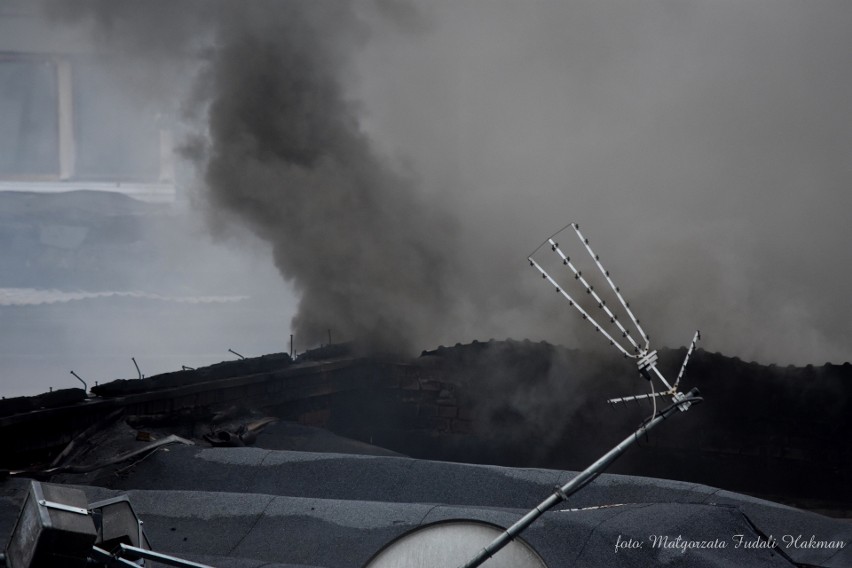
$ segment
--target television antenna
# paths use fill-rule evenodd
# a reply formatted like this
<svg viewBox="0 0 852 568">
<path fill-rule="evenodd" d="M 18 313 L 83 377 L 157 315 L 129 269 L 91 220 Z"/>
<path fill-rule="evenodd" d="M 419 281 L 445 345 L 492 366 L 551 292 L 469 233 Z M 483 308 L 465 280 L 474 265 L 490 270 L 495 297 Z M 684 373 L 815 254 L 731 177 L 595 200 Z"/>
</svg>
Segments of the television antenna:
<svg viewBox="0 0 852 568">
<path fill-rule="evenodd" d="M 644 330 L 608 271 L 603 266 L 598 255 L 592 250 L 588 238 L 584 237 L 576 223 L 570 223 L 549 237 L 527 257 L 530 265 L 541 273 L 580 315 L 608 340 L 609 344 L 621 352 L 623 356 L 635 360 L 641 376 L 648 380 L 651 386 L 651 393 L 614 398 L 606 401 L 613 405 L 646 399 L 656 402 L 656 398 L 670 396 L 681 411 L 687 410 L 690 403 L 686 401 L 687 395 L 678 389 L 689 360 L 700 338 L 700 331 L 696 331 L 690 343 L 676 379 L 670 383 L 657 366 L 658 352 L 650 348 L 650 337 Z M 580 271 L 570 257 L 564 253 L 557 240 L 569 228 L 573 230 L 617 300 L 615 311 Z M 574 287 L 585 292 L 602 315 L 596 319 L 590 312 L 594 307 L 587 310 L 567 291 L 565 287 L 533 257 L 547 247 L 561 259 L 562 264 L 573 277 L 575 283 Z M 630 321 L 626 326 L 619 317 L 618 310 L 627 315 Z M 659 380 L 663 387 L 660 391 L 654 388 L 654 379 Z"/>
<path fill-rule="evenodd" d="M 570 305 L 617 349 L 626 357 L 635 359 L 640 374 L 651 384 L 651 393 L 609 399 L 611 405 L 648 399 L 653 402 L 653 412 L 635 431 L 564 485 L 557 485 L 553 493 L 495 538 L 460 568 L 474 568 L 480 566 L 510 543 L 544 513 L 590 483 L 607 467 L 619 457 L 643 435 L 675 413 L 687 411 L 690 406 L 703 400 L 696 388 L 682 394 L 678 389 L 689 359 L 701 334 L 696 330 L 676 380 L 670 383 L 657 367 L 657 351 L 650 348 L 650 338 L 643 329 L 608 272 L 603 266 L 576 223 L 571 223 L 553 234 L 529 255 L 528 260 Z M 614 311 L 560 247 L 556 239 L 570 227 L 574 231 L 617 299 L 618 310 Z M 578 302 L 542 265 L 535 257 L 547 244 L 574 277 L 575 286 L 587 293 L 583 302 Z M 672 403 L 658 411 L 657 397 L 670 396 Z M 595 307 L 609 320 L 605 327 L 592 314 Z M 624 326 L 615 311 L 621 311 L 627 314 L 630 324 Z M 665 388 L 659 391 L 654 389 L 654 379 L 658 379 Z"/>
</svg>

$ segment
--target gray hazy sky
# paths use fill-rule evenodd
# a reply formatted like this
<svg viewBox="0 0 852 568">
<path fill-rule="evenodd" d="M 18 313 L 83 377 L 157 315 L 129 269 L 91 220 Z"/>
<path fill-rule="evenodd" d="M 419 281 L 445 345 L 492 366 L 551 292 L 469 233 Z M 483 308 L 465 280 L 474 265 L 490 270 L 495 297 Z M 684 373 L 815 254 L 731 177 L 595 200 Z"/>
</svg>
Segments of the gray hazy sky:
<svg viewBox="0 0 852 568">
<path fill-rule="evenodd" d="M 547 236 L 570 221 L 580 222 L 657 344 L 682 345 L 700 327 L 706 349 L 769 363 L 841 362 L 849 359 L 852 265 L 848 220 L 852 199 L 852 71 L 852 3 L 845 1 L 730 0 L 530 1 L 469 0 L 407 3 L 397 0 L 342 3 L 249 2 L 86 2 L 58 12 L 64 25 L 88 25 L 95 14 L 102 46 L 129 54 L 154 70 L 202 45 L 211 46 L 192 95 L 180 95 L 194 107 L 198 176 L 217 223 L 244 224 L 272 243 L 276 264 L 303 299 L 293 324 L 309 333 L 335 326 L 344 339 L 383 325 L 417 349 L 479 338 L 528 337 L 569 344 L 595 337 L 526 264 L 525 256 Z M 286 85 L 305 87 L 297 97 Z"/>
</svg>

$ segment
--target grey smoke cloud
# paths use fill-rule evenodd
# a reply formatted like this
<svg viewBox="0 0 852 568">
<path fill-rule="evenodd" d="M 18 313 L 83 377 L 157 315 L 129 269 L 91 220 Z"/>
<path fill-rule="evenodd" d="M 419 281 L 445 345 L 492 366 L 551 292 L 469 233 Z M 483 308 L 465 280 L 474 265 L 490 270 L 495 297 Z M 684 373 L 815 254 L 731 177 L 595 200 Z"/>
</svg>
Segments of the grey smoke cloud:
<svg viewBox="0 0 852 568">
<path fill-rule="evenodd" d="M 273 245 L 275 263 L 302 298 L 293 324 L 297 334 L 320 339 L 331 328 L 341 340 L 368 337 L 379 346 L 426 347 L 442 342 L 512 335 L 569 343 L 594 338 L 525 265 L 525 255 L 550 232 L 572 220 L 581 223 L 655 339 L 672 346 L 687 342 L 694 328 L 702 328 L 706 348 L 761 361 L 798 362 L 847 359 L 852 330 L 848 321 L 851 248 L 847 245 L 852 143 L 852 78 L 846 65 L 852 9 L 846 2 L 512 2 L 470 1 L 419 3 L 171 2 L 168 7 L 97 1 L 90 6 L 107 31 L 158 65 L 191 39 L 208 38 L 203 75 L 188 106 L 206 110 L 198 156 L 215 224 L 236 218 Z"/>
<path fill-rule="evenodd" d="M 259 4 L 235 9 L 227 27 L 221 25 L 205 84 L 209 87 L 209 144 L 204 153 L 204 178 L 213 210 L 219 215 L 235 216 L 272 244 L 275 263 L 300 295 L 299 310 L 293 322 L 294 333 L 309 344 L 322 342 L 330 331 L 333 338 L 366 343 L 370 349 L 412 350 L 432 331 L 452 320 L 454 297 L 448 293 L 458 259 L 445 253 L 454 233 L 452 218 L 416 190 L 415 182 L 394 171 L 377 156 L 359 126 L 357 108 L 348 98 L 342 83 L 352 46 L 361 42 L 360 24 L 347 4 Z"/>
<path fill-rule="evenodd" d="M 259 0 L 240 4 L 229 2 L 185 3 L 177 13 L 172 3 L 162 9 L 163 27 L 151 21 L 151 7 L 127 2 L 88 2 L 83 10 L 54 9 L 60 19 L 91 19 L 105 46 L 117 40 L 121 50 L 137 60 L 146 33 L 152 33 L 158 46 L 149 52 L 153 63 L 170 65 L 163 46 L 170 46 L 179 58 L 194 41 L 195 24 L 210 44 L 193 46 L 206 50 L 200 75 L 186 103 L 203 121 L 185 154 L 195 160 L 204 184 L 204 195 L 214 229 L 237 220 L 271 244 L 275 264 L 300 296 L 300 307 L 292 323 L 299 345 L 315 345 L 328 339 L 357 341 L 370 349 L 412 351 L 435 330 L 454 321 L 460 302 L 448 293 L 460 259 L 451 253 L 455 229 L 453 217 L 417 191 L 413 177 L 396 171 L 375 153 L 358 120 L 359 109 L 345 90 L 353 53 L 367 40 L 368 29 L 352 4 L 328 2 L 298 3 Z M 415 33 L 422 25 L 411 5 L 389 1 L 373 5 L 373 16 L 406 33 Z M 195 17 L 201 9 L 207 17 Z"/>
<path fill-rule="evenodd" d="M 465 228 L 485 236 L 495 249 L 478 249 L 507 270 L 494 273 L 494 263 L 481 263 L 494 284 L 508 283 L 530 295 L 503 302 L 507 308 L 526 302 L 527 312 L 507 325 L 532 337 L 566 338 L 576 320 L 531 273 L 523 285 L 509 274 L 524 267 L 510 264 L 568 221 L 579 221 L 656 340 L 672 346 L 685 343 L 695 327 L 703 330 L 706 348 L 769 362 L 839 361 L 848 358 L 850 301 L 847 293 L 851 250 L 848 244 L 850 116 L 845 109 L 852 83 L 843 59 L 849 48 L 850 6 L 840 3 L 752 2 L 748 4 L 688 2 L 466 2 L 432 7 L 433 34 L 406 43 L 388 33 L 383 39 L 398 49 L 375 47 L 364 67 L 362 84 L 374 133 L 397 152 L 406 147 L 415 169 L 427 171 L 457 191 Z M 551 296 L 538 305 L 531 296 Z"/>
</svg>

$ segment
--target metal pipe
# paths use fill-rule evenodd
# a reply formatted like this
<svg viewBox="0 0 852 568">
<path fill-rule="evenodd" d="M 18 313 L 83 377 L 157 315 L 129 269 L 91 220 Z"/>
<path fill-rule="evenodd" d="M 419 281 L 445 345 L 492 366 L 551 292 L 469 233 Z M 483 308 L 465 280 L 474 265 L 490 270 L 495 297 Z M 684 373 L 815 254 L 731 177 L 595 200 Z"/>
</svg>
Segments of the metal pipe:
<svg viewBox="0 0 852 568">
<path fill-rule="evenodd" d="M 83 383 L 84 387 L 84 392 L 88 394 L 88 390 L 87 383 L 72 370 L 69 372 L 82 383 Z"/>
<path fill-rule="evenodd" d="M 679 401 L 659 412 L 647 423 L 642 426 L 562 487 L 557 487 L 554 493 L 530 511 L 483 549 L 472 559 L 461 568 L 474 568 L 481 565 L 510 542 L 544 513 L 558 503 L 565 500 L 572 494 L 578 491 L 620 456 L 645 433 L 652 429 L 675 412 L 683 401 Z M 693 403 L 701 400 L 699 390 L 694 387 L 688 394 L 685 400 Z"/>
<path fill-rule="evenodd" d="M 99 561 L 108 566 L 122 566 L 132 568 L 139 568 L 138 564 L 136 564 L 128 560 L 114 556 L 107 551 L 96 546 L 93 546 L 90 558 L 90 562 L 95 561 Z"/>
<path fill-rule="evenodd" d="M 159 563 L 173 566 L 191 568 L 213 568 L 208 565 L 202 564 L 156 552 L 128 545 L 121 543 L 118 555 L 136 559 L 146 559 L 153 560 Z"/>
</svg>

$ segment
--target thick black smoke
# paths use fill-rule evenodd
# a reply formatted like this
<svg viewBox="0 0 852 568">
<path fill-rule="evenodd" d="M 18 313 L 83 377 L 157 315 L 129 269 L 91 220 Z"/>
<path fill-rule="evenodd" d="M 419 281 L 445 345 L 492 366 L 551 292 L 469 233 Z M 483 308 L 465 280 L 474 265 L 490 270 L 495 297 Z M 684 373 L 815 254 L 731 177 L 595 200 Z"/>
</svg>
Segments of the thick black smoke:
<svg viewBox="0 0 852 568">
<path fill-rule="evenodd" d="M 321 342 L 327 337 L 364 342 L 377 349 L 411 348 L 431 330 L 451 320 L 453 301 L 448 289 L 454 269 L 452 221 L 436 204 L 420 197 L 409 181 L 383 165 L 359 127 L 357 107 L 346 98 L 342 83 L 349 51 L 357 41 L 358 22 L 347 3 L 321 6 L 279 2 L 256 12 L 242 5 L 233 16 L 237 22 L 221 29 L 206 84 L 209 88 L 209 147 L 206 152 L 205 180 L 215 210 L 231 212 L 273 245 L 275 261 L 284 277 L 292 281 L 302 300 L 292 327 L 301 342 Z"/>
</svg>

